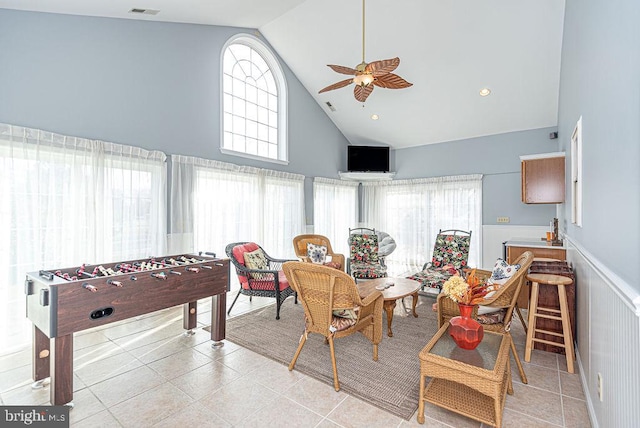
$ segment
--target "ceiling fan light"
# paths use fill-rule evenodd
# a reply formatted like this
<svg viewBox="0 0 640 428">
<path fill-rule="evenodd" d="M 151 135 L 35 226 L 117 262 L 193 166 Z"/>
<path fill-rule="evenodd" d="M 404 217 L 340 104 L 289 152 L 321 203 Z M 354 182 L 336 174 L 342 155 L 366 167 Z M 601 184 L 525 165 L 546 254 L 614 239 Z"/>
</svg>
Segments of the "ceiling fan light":
<svg viewBox="0 0 640 428">
<path fill-rule="evenodd" d="M 353 80 L 354 83 L 362 87 L 365 87 L 369 85 L 374 81 L 374 77 L 370 74 L 366 73 L 362 74 L 360 74 L 355 76 Z"/>
</svg>

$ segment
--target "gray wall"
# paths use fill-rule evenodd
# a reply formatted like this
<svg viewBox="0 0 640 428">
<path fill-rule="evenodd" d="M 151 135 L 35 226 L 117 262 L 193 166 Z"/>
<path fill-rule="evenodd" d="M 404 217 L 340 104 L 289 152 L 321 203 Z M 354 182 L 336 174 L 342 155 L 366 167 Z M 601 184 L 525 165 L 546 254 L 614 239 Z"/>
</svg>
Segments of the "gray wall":
<svg viewBox="0 0 640 428">
<path fill-rule="evenodd" d="M 640 259 L 640 113 L 640 2 L 636 0 L 566 0 L 561 69 L 559 123 L 560 146 L 569 154 L 571 149 L 570 136 L 579 117 L 583 116 L 583 224 L 581 228 L 571 224 L 570 204 L 564 204 L 561 227 L 566 229 L 568 236 L 633 287 L 640 292 L 640 283 L 637 278 L 637 266 Z M 570 188 L 567 179 L 567 193 Z"/>
<path fill-rule="evenodd" d="M 547 225 L 556 215 L 556 204 L 527 205 L 521 202 L 520 155 L 553 152 L 558 152 L 558 140 L 549 140 L 549 134 L 556 128 L 545 128 L 535 130 L 515 132 L 398 150 L 394 152 L 396 177 L 400 179 L 470 174 L 483 174 L 483 225 L 495 225 L 498 216 L 510 216 L 510 224 L 521 225 Z"/>
<path fill-rule="evenodd" d="M 338 171 L 346 168 L 346 139 L 284 63 L 280 60 L 287 81 L 288 97 L 289 166 L 220 154 L 220 59 L 222 46 L 233 35 L 243 31 L 255 34 L 255 30 L 224 27 L 85 17 L 16 11 L 0 9 L 0 51 L 3 59 L 0 68 L 0 122 L 47 130 L 62 134 L 102 140 L 163 151 L 168 154 L 181 154 L 303 174 L 307 177 L 319 176 L 337 178 Z M 311 178 L 306 178 L 307 217 L 312 215 Z"/>
<path fill-rule="evenodd" d="M 4 58 L 0 71 L 0 122 L 47 130 L 63 134 L 109 141 L 163 151 L 168 154 L 181 154 L 303 174 L 308 177 L 305 184 L 307 223 L 313 224 L 312 176 L 337 177 L 337 172 L 346 170 L 346 139 L 282 61 L 288 85 L 289 103 L 289 166 L 224 155 L 219 152 L 220 126 L 220 50 L 229 37 L 240 32 L 256 32 L 250 29 L 85 17 L 15 11 L 0 9 L 0 50 Z M 484 174 L 483 199 L 483 224 L 495 224 L 497 216 L 509 216 L 512 224 L 546 225 L 555 214 L 555 205 L 525 205 L 520 202 L 519 155 L 558 151 L 557 141 L 548 140 L 548 133 L 556 129 L 546 128 L 392 151 L 391 160 L 398 179 L 476 173 Z"/>
</svg>

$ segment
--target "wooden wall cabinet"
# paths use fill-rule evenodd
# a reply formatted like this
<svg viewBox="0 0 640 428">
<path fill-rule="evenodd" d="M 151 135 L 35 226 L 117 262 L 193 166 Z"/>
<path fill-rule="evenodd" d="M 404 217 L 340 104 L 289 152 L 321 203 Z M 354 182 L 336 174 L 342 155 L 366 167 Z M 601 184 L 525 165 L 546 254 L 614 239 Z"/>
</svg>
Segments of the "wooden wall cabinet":
<svg viewBox="0 0 640 428">
<path fill-rule="evenodd" d="M 521 156 L 521 188 L 522 202 L 529 204 L 563 203 L 565 198 L 565 158 L 562 152 L 544 154 Z"/>
</svg>

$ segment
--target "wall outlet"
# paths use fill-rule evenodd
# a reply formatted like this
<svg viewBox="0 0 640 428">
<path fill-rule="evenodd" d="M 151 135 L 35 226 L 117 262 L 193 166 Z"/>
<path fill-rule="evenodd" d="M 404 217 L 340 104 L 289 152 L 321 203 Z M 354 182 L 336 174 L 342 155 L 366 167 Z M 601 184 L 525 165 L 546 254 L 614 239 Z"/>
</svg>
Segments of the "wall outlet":
<svg viewBox="0 0 640 428">
<path fill-rule="evenodd" d="M 497 217 L 497 223 L 508 223 L 510 222 L 510 218 L 508 217 Z"/>
<path fill-rule="evenodd" d="M 597 391 L 599 399 L 602 403 L 603 399 L 603 380 L 602 375 L 601 373 L 597 373 Z"/>
</svg>

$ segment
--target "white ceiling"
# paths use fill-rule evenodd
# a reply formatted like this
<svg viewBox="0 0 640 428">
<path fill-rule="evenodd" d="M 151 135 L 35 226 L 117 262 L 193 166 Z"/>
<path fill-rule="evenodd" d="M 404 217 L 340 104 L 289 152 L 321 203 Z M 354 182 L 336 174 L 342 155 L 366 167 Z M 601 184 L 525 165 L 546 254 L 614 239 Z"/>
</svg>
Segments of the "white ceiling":
<svg viewBox="0 0 640 428">
<path fill-rule="evenodd" d="M 514 131 L 556 126 L 564 7 L 564 0 L 366 0 L 366 62 L 399 56 L 401 62 L 395 73 L 414 84 L 411 88 L 396 90 L 376 88 L 364 104 L 354 100 L 352 86 L 320 94 L 317 90 L 348 77 L 334 72 L 325 64 L 335 64 L 354 67 L 362 60 L 362 0 L 31 0 L 0 0 L 0 8 L 157 21 L 192 23 L 257 28 L 261 32 L 350 142 L 354 144 L 388 144 L 396 149 Z M 158 15 L 135 15 L 127 12 L 132 8 L 159 9 Z M 478 91 L 486 86 L 493 92 L 487 97 L 480 97 Z M 326 105 L 327 100 L 337 109 L 333 113 Z M 369 116 L 379 114 L 380 119 L 374 122 Z"/>
</svg>

